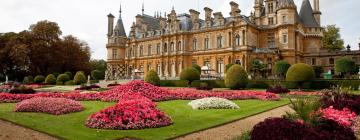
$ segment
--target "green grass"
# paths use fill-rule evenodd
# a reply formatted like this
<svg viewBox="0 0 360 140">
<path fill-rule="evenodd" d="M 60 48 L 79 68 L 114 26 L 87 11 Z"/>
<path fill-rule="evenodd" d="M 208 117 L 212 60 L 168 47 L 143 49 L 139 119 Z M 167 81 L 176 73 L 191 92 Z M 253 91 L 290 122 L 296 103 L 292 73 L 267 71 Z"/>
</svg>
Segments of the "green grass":
<svg viewBox="0 0 360 140">
<path fill-rule="evenodd" d="M 88 116 L 108 106 L 115 104 L 116 103 L 92 102 L 87 102 L 89 101 L 82 102 L 86 109 L 81 112 L 66 115 L 56 116 L 38 113 L 17 113 L 13 111 L 15 104 L 0 104 L 0 118 L 43 132 L 65 139 L 90 140 L 101 140 L 116 139 L 124 137 L 133 137 L 143 139 L 150 139 L 159 140 L 172 138 L 208 128 L 213 127 L 266 111 L 290 103 L 285 99 L 279 101 L 242 100 L 241 101 L 233 101 L 241 107 L 237 110 L 202 110 L 204 111 L 193 110 L 187 104 L 189 101 L 180 100 L 163 102 L 158 103 L 158 107 L 169 115 L 173 120 L 174 124 L 170 126 L 159 128 L 139 130 L 101 130 L 91 129 L 84 126 L 84 122 Z"/>
</svg>

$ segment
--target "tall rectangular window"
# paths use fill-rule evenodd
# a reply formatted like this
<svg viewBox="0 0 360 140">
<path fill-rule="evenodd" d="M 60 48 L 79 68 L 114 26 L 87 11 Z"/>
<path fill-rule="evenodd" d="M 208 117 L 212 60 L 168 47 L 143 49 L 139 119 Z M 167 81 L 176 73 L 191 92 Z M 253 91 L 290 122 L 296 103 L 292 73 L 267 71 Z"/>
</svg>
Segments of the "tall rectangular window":
<svg viewBox="0 0 360 140">
<path fill-rule="evenodd" d="M 208 50 L 209 48 L 209 38 L 205 38 L 205 45 L 204 43 L 205 47 L 205 50 Z"/>
<path fill-rule="evenodd" d="M 316 58 L 312 58 L 311 61 L 311 65 L 316 65 Z"/>
<path fill-rule="evenodd" d="M 118 54 L 117 49 L 112 49 L 112 57 L 113 59 L 117 59 L 118 58 Z"/>
<path fill-rule="evenodd" d="M 217 64 L 217 73 L 220 74 L 224 74 L 224 62 L 222 61 L 218 61 Z"/>
<path fill-rule="evenodd" d="M 218 48 L 222 48 L 222 36 L 218 36 L 217 39 L 217 46 Z"/>
<path fill-rule="evenodd" d="M 193 41 L 192 50 L 195 51 L 197 50 L 197 40 L 195 38 Z"/>
<path fill-rule="evenodd" d="M 282 37 L 282 42 L 285 44 L 289 43 L 288 42 L 288 35 L 287 34 L 283 34 Z"/>
<path fill-rule="evenodd" d="M 267 39 L 268 44 L 268 48 L 275 48 L 275 34 L 273 33 L 269 33 Z"/>
<path fill-rule="evenodd" d="M 270 25 L 274 25 L 274 21 L 273 17 L 269 17 L 268 20 L 268 24 Z"/>
<path fill-rule="evenodd" d="M 334 58 L 329 58 L 329 64 L 332 65 L 336 62 L 335 61 Z"/>
<path fill-rule="evenodd" d="M 160 54 L 160 43 L 159 45 L 158 43 L 157 47 L 156 51 L 157 49 L 157 54 Z"/>
<path fill-rule="evenodd" d="M 151 53 L 152 49 L 151 51 L 151 46 L 148 46 L 148 54 L 150 57 Z"/>
</svg>

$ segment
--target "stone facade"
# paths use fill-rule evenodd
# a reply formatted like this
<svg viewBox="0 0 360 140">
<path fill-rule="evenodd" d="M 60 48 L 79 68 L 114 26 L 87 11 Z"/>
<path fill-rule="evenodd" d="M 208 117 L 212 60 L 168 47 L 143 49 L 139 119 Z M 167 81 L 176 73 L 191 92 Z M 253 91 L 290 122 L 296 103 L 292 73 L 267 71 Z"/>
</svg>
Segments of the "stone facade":
<svg viewBox="0 0 360 140">
<path fill-rule="evenodd" d="M 108 15 L 108 42 L 107 46 L 108 56 L 108 70 L 105 79 L 112 80 L 124 78 L 129 78 L 133 75 L 135 70 L 141 74 L 145 74 L 152 69 L 158 72 L 161 77 L 174 78 L 178 77 L 181 70 L 194 64 L 211 67 L 211 73 L 220 77 L 224 76 L 225 66 L 231 63 L 236 63 L 242 65 L 247 71 L 251 71 L 251 64 L 253 60 L 258 60 L 267 65 L 270 74 L 275 62 L 281 59 L 286 60 L 292 64 L 303 62 L 316 65 L 331 66 L 325 63 L 326 59 L 340 56 L 336 53 L 323 54 L 322 49 L 321 41 L 323 29 L 320 24 L 320 19 L 319 0 L 314 0 L 315 5 L 313 8 L 308 0 L 303 1 L 300 12 L 296 11 L 297 7 L 292 0 L 255 0 L 254 11 L 248 16 L 242 15 L 237 3 L 231 1 L 230 6 L 231 11 L 229 17 L 224 17 L 221 12 L 217 12 L 213 13 L 213 10 L 207 7 L 204 8 L 205 16 L 203 20 L 199 16 L 200 12 L 193 9 L 189 10 L 189 14 L 177 14 L 174 8 L 169 14 L 164 16 L 157 14 L 154 16 L 150 16 L 143 13 L 136 16 L 136 20 L 131 27 L 131 31 L 127 37 L 120 16 L 114 29 L 114 15 Z M 359 52 L 351 52 L 355 54 L 358 56 Z M 315 58 L 316 63 L 310 62 Z"/>
</svg>

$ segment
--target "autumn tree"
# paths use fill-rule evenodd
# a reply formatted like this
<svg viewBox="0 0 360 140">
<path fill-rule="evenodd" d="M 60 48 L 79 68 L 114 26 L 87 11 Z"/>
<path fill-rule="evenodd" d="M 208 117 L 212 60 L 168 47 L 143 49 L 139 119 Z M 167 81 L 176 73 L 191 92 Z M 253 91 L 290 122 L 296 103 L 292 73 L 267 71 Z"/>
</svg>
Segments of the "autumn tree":
<svg viewBox="0 0 360 140">
<path fill-rule="evenodd" d="M 323 33 L 324 37 L 323 35 L 322 41 L 324 48 L 325 48 L 331 51 L 337 50 L 341 50 L 344 49 L 344 41 L 341 37 L 340 32 L 340 28 L 336 27 L 336 25 L 328 25 L 325 29 Z"/>
</svg>

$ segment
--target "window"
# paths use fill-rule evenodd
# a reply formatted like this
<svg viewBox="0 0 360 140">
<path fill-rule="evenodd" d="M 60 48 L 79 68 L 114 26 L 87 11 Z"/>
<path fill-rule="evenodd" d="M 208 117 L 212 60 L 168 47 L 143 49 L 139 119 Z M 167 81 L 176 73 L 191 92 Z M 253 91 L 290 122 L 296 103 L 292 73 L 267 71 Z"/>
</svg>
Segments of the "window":
<svg viewBox="0 0 360 140">
<path fill-rule="evenodd" d="M 157 66 L 157 74 L 160 75 L 161 73 L 161 65 L 159 63 Z"/>
<path fill-rule="evenodd" d="M 112 52 L 112 57 L 113 59 L 117 59 L 118 58 L 117 53 L 117 49 L 113 49 Z"/>
<path fill-rule="evenodd" d="M 241 65 L 241 60 L 237 60 L 236 59 L 235 64 L 237 64 Z"/>
<path fill-rule="evenodd" d="M 141 65 L 139 71 L 144 72 L 144 67 L 145 66 Z"/>
<path fill-rule="evenodd" d="M 228 39 L 229 43 L 229 46 L 232 46 L 232 33 L 231 32 L 227 33 L 229 34 L 229 41 Z"/>
<path fill-rule="evenodd" d="M 129 51 L 128 56 L 131 57 L 132 57 L 132 48 L 130 48 Z"/>
<path fill-rule="evenodd" d="M 179 41 L 177 47 L 177 51 L 182 51 L 182 45 L 181 41 Z"/>
<path fill-rule="evenodd" d="M 274 8 L 273 3 L 269 3 L 268 6 L 268 11 L 269 13 L 273 13 L 274 10 L 273 6 Z"/>
<path fill-rule="evenodd" d="M 286 23 L 287 21 L 287 17 L 285 15 L 281 18 L 283 18 L 283 23 Z"/>
<path fill-rule="evenodd" d="M 193 41 L 192 50 L 195 51 L 197 50 L 197 40 L 195 38 Z"/>
<path fill-rule="evenodd" d="M 157 49 L 157 54 L 160 54 L 160 43 L 159 45 L 158 43 L 157 47 L 156 51 Z"/>
<path fill-rule="evenodd" d="M 288 42 L 288 35 L 287 34 L 283 34 L 282 37 L 282 42 L 285 44 L 289 43 Z"/>
<path fill-rule="evenodd" d="M 224 62 L 222 61 L 218 61 L 217 64 L 217 73 L 222 74 L 224 74 Z"/>
<path fill-rule="evenodd" d="M 207 66 L 210 70 L 211 68 L 211 66 L 210 61 L 206 60 L 208 61 L 204 61 L 204 66 Z M 209 71 L 205 71 L 205 74 L 209 74 L 210 72 Z"/>
<path fill-rule="evenodd" d="M 275 48 L 275 33 L 269 33 L 267 39 L 268 44 L 268 48 Z"/>
<path fill-rule="evenodd" d="M 332 65 L 333 65 L 335 61 L 334 62 L 334 58 L 329 58 L 329 64 Z"/>
<path fill-rule="evenodd" d="M 143 56 L 143 46 L 140 46 L 140 56 Z"/>
<path fill-rule="evenodd" d="M 271 18 L 268 18 L 268 24 L 270 25 L 274 25 L 274 21 L 273 17 L 269 17 Z"/>
<path fill-rule="evenodd" d="M 246 34 L 244 29 L 242 32 L 242 45 L 246 45 L 245 40 L 245 36 Z"/>
<path fill-rule="evenodd" d="M 150 57 L 151 53 L 152 49 L 151 51 L 151 46 L 148 46 L 148 54 Z"/>
<path fill-rule="evenodd" d="M 174 52 L 175 48 L 174 42 L 171 42 L 170 48 L 170 52 Z"/>
<path fill-rule="evenodd" d="M 163 50 L 166 54 L 167 50 L 167 43 L 165 43 L 164 46 Z"/>
<path fill-rule="evenodd" d="M 313 58 L 311 60 L 311 65 L 316 65 L 316 60 L 317 59 Z"/>
<path fill-rule="evenodd" d="M 222 36 L 218 36 L 217 39 L 217 46 L 218 48 L 222 48 Z"/>
<path fill-rule="evenodd" d="M 240 40 L 240 35 L 236 35 L 235 40 L 236 45 L 239 46 L 240 46 L 241 38 Z"/>
<path fill-rule="evenodd" d="M 205 50 L 208 50 L 209 48 L 209 38 L 205 38 L 205 39 L 204 43 L 205 41 L 204 47 L 205 45 Z"/>
</svg>

